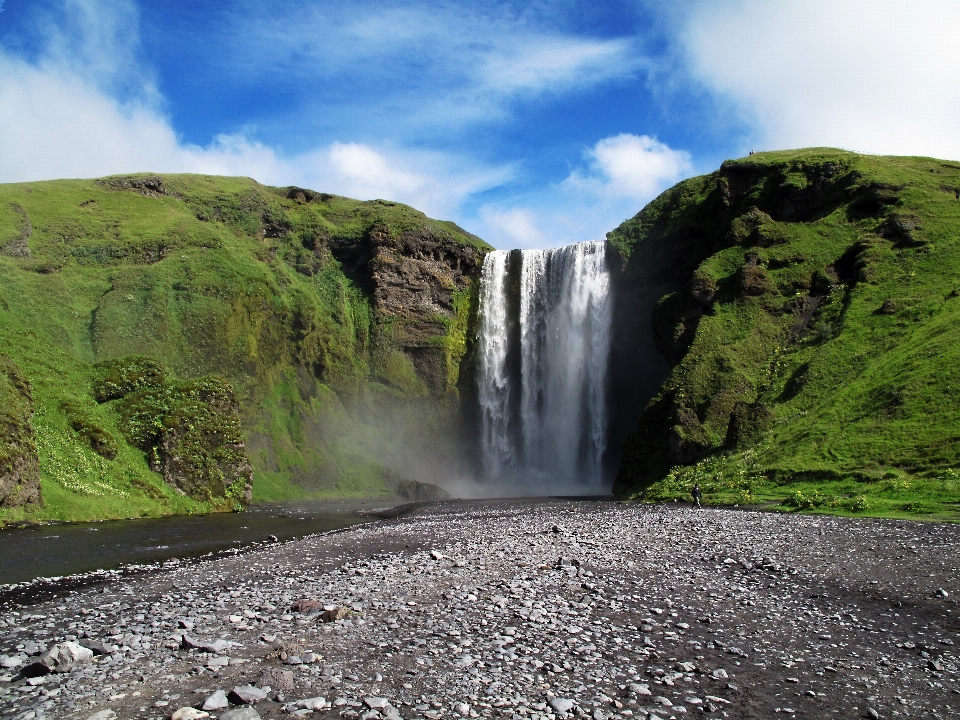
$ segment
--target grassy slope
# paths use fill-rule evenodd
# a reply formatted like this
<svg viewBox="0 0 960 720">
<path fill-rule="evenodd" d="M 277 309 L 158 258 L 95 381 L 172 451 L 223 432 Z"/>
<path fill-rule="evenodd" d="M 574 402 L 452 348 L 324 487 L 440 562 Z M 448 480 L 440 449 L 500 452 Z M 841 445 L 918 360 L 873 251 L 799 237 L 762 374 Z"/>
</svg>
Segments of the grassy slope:
<svg viewBox="0 0 960 720">
<path fill-rule="evenodd" d="M 670 243 L 687 258 L 685 287 L 660 303 L 661 330 L 668 341 L 683 333 L 674 370 L 629 443 L 616 489 L 654 499 L 688 498 L 691 485 L 699 480 L 709 502 L 774 503 L 786 507 L 891 515 L 956 516 L 960 460 L 960 297 L 960 165 L 924 158 L 871 157 L 816 149 L 762 154 L 727 164 L 727 171 L 680 183 L 611 235 L 611 241 L 635 264 Z M 677 322 L 697 285 L 717 291 L 702 318 Z M 672 468 L 662 462 L 671 439 L 688 453 Z M 742 438 L 730 432 L 730 415 L 739 415 Z M 800 317 L 812 298 L 821 302 L 809 318 Z M 739 182 L 729 209 L 722 196 Z M 747 253 L 757 254 L 757 268 L 748 268 Z M 747 217 L 754 206 L 768 214 Z"/>
<path fill-rule="evenodd" d="M 116 178 L 0 185 L 0 254 L 0 353 L 9 354 L 32 382 L 37 409 L 35 420 L 45 507 L 31 517 L 73 519 L 207 511 L 206 506 L 178 495 L 149 470 L 142 453 L 124 442 L 115 461 L 97 455 L 69 425 L 64 406 L 78 409 L 119 440 L 118 416 L 110 404 L 98 405 L 91 394 L 91 366 L 96 361 L 133 354 L 152 355 L 182 380 L 210 374 L 229 379 L 237 389 L 256 476 L 254 498 L 263 500 L 322 494 L 373 494 L 385 492 L 380 466 L 370 458 L 371 443 L 402 443 L 404 437 L 390 437 L 363 422 L 362 409 L 424 393 L 407 358 L 389 348 L 389 334 L 379 327 L 368 296 L 343 271 L 327 247 L 361 242 L 374 226 L 393 234 L 422 231 L 485 247 L 452 224 L 431 220 L 407 206 L 308 193 L 299 199 L 246 178 L 171 175 Z M 455 348 L 462 347 L 465 322 L 453 322 L 448 343 Z M 0 521 L 23 519 L 22 509 L 0 513 Z M 452 353 L 453 375 L 462 353 Z"/>
</svg>

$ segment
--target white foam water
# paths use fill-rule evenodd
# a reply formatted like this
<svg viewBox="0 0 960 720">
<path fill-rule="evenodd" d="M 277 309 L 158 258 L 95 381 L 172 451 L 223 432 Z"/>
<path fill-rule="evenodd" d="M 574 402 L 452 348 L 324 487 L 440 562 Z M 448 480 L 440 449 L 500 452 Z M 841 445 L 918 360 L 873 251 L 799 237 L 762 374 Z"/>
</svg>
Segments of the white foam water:
<svg viewBox="0 0 960 720">
<path fill-rule="evenodd" d="M 481 279 L 478 390 L 482 428 L 482 458 L 487 481 L 519 484 L 526 489 L 578 492 L 599 492 L 603 484 L 603 455 L 607 444 L 606 379 L 610 348 L 612 308 L 605 242 L 586 242 L 550 250 L 496 251 L 485 256 Z"/>
</svg>

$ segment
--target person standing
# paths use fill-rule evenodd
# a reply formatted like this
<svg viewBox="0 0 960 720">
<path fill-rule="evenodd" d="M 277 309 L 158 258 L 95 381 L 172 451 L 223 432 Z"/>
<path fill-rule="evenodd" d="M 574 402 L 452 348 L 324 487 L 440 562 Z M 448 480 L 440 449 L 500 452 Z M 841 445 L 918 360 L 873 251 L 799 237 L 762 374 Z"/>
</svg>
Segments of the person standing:
<svg viewBox="0 0 960 720">
<path fill-rule="evenodd" d="M 701 507 L 702 492 L 699 483 L 695 483 L 691 493 L 695 504 L 696 508 L 700 509 Z"/>
</svg>

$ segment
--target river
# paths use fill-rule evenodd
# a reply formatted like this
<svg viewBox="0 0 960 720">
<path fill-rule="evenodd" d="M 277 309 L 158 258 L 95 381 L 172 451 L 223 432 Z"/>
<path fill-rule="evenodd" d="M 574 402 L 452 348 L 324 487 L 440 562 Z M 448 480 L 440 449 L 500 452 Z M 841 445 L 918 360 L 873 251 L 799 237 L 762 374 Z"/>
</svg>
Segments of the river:
<svg viewBox="0 0 960 720">
<path fill-rule="evenodd" d="M 391 501 L 375 498 L 371 500 L 336 500 L 254 504 L 244 513 L 222 513 L 199 516 L 186 516 L 23 527 L 0 531 L 3 551 L 0 555 L 0 585 L 18 583 L 41 577 L 64 576 L 127 565 L 162 561 L 172 558 L 185 558 L 245 546 L 272 536 L 284 540 L 334 530 L 369 521 L 368 517 L 358 516 L 357 512 L 384 508 Z"/>
</svg>

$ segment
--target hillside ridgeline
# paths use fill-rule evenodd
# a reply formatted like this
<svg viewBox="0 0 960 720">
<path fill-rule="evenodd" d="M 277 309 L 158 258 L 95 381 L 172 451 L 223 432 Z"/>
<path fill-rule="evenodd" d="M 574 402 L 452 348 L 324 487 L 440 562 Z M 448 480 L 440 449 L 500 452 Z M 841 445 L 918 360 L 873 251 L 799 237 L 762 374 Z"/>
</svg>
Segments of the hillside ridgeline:
<svg viewBox="0 0 960 720">
<path fill-rule="evenodd" d="M 638 283 L 663 289 L 650 315 L 655 345 L 670 362 L 669 376 L 644 410 L 636 430 L 627 437 L 614 491 L 622 495 L 660 499 L 689 498 L 690 487 L 699 480 L 709 502 L 773 503 L 782 507 L 886 514 L 955 513 L 960 460 L 960 268 L 960 164 L 924 158 L 874 157 L 827 149 L 764 153 L 724 163 L 719 171 L 679 183 L 607 236 L 624 267 L 620 284 Z"/>
<path fill-rule="evenodd" d="M 237 509 L 250 501 L 331 495 L 435 496 L 438 489 L 416 482 L 456 470 L 464 461 L 459 443 L 461 366 L 470 362 L 469 337 L 480 266 L 488 245 L 451 223 L 432 220 L 412 208 L 386 201 L 361 202 L 298 188 L 271 188 L 249 179 L 182 175 L 135 175 L 100 179 L 0 185 L 0 521 L 84 519 Z"/>
</svg>

